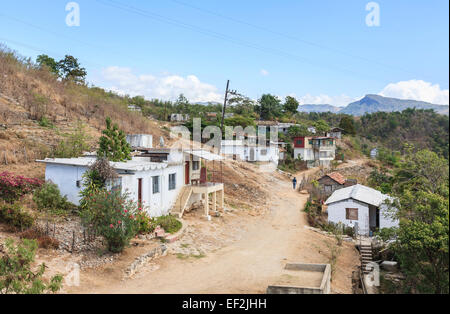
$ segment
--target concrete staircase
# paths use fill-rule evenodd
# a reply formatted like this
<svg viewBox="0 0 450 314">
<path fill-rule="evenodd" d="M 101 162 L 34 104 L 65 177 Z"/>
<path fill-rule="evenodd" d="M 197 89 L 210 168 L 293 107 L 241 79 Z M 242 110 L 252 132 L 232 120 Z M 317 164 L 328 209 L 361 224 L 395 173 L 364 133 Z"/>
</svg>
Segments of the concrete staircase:
<svg viewBox="0 0 450 314">
<path fill-rule="evenodd" d="M 192 186 L 184 186 L 183 188 L 178 195 L 177 199 L 170 212 L 171 215 L 177 216 L 180 218 L 182 218 L 188 202 L 193 192 L 193 190 Z"/>
<path fill-rule="evenodd" d="M 371 272 L 369 271 L 371 270 L 367 269 L 367 265 L 373 261 L 372 248 L 371 243 L 368 243 L 362 242 L 360 246 L 361 262 L 361 268 L 364 274 L 367 274 Z"/>
</svg>

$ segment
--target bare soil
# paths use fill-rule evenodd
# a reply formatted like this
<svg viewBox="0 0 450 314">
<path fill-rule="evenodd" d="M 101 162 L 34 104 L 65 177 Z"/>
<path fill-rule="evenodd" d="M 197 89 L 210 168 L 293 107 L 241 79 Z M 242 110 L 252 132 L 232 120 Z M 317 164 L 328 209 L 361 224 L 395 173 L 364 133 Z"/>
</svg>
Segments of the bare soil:
<svg viewBox="0 0 450 314">
<path fill-rule="evenodd" d="M 199 217 L 196 231 L 199 235 L 212 232 L 213 239 L 209 239 L 211 245 L 209 249 L 202 248 L 201 254 L 183 255 L 174 252 L 149 264 L 134 278 L 125 280 L 119 274 L 119 265 L 110 265 L 94 270 L 83 271 L 81 275 L 81 285 L 77 287 L 69 287 L 65 290 L 70 293 L 139 293 L 143 294 L 176 293 L 234 293 L 238 294 L 265 293 L 267 286 L 276 282 L 284 273 L 283 269 L 286 263 L 329 263 L 329 255 L 327 244 L 336 240 L 306 229 L 306 217 L 302 210 L 308 196 L 296 192 L 292 189 L 290 181 L 280 179 L 275 176 L 269 184 L 271 191 L 268 201 L 268 212 L 264 215 L 243 214 L 238 211 L 219 218 L 213 218 L 212 222 L 201 221 Z M 332 281 L 332 293 L 351 293 L 351 274 L 358 264 L 358 254 L 352 243 L 344 243 L 338 260 L 335 274 Z M 183 246 L 183 238 L 177 245 L 183 248 L 203 242 L 205 237 L 199 236 L 198 240 L 190 241 Z"/>
</svg>

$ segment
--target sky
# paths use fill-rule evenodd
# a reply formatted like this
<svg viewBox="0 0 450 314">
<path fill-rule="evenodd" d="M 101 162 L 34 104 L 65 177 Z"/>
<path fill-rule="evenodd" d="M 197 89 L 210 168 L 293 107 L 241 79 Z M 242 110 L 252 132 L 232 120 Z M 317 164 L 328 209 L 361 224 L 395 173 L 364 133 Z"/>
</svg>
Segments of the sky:
<svg viewBox="0 0 450 314">
<path fill-rule="evenodd" d="M 278 0 L 127 0 L 80 0 L 73 2 L 61 0 L 0 0 L 0 42 L 34 60 L 38 54 L 47 54 L 58 60 L 67 54 L 75 56 L 87 70 L 89 83 L 123 94 L 142 95 L 149 99 L 155 98 L 173 100 L 182 92 L 192 102 L 223 101 L 226 83 L 230 79 L 230 88 L 253 99 L 258 99 L 262 94 L 271 93 L 279 97 L 294 96 L 303 104 L 327 104 L 343 106 L 368 94 L 426 101 L 439 104 L 449 104 L 449 2 L 445 0 L 379 0 L 374 2 L 358 0 Z"/>
</svg>

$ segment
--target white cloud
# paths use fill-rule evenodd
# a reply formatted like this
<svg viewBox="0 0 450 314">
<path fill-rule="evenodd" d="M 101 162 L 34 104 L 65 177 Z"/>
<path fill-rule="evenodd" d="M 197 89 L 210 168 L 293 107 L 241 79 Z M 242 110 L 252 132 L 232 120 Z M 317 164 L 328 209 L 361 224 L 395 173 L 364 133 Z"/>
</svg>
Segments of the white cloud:
<svg viewBox="0 0 450 314">
<path fill-rule="evenodd" d="M 314 96 L 310 94 L 306 94 L 306 95 L 299 97 L 298 100 L 302 105 L 305 104 L 327 104 L 335 106 L 346 106 L 350 103 L 355 101 L 359 98 L 354 98 L 346 95 L 344 94 L 335 96 L 331 96 L 323 94 Z"/>
<path fill-rule="evenodd" d="M 403 81 L 396 83 L 392 83 L 386 86 L 379 94 L 381 96 L 422 101 L 429 102 L 435 104 L 449 105 L 449 89 L 444 90 L 440 88 L 439 84 L 432 85 L 432 83 L 426 82 L 422 80 L 411 80 L 409 81 Z"/>
<path fill-rule="evenodd" d="M 218 89 L 213 85 L 201 82 L 195 75 L 190 75 L 183 77 L 178 75 L 168 74 L 157 75 L 145 74 L 138 75 L 129 68 L 125 67 L 112 66 L 102 70 L 102 78 L 110 86 L 109 89 L 120 94 L 128 94 L 132 96 L 140 95 L 150 99 L 155 98 L 167 100 L 175 100 L 182 92 L 191 102 L 221 101 L 222 97 L 218 92 Z"/>
<path fill-rule="evenodd" d="M 264 76 L 268 76 L 269 74 L 269 72 L 267 70 L 263 69 L 261 69 L 260 72 L 261 75 Z"/>
</svg>

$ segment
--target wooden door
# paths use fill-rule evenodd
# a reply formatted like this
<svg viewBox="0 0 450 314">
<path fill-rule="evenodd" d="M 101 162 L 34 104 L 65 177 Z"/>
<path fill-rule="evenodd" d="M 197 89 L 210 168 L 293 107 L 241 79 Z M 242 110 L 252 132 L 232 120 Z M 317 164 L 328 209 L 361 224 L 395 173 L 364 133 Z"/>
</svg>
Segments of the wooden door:
<svg viewBox="0 0 450 314">
<path fill-rule="evenodd" d="M 142 202 L 143 186 L 143 180 L 144 179 L 140 178 L 138 180 L 138 205 L 141 206 L 142 206 Z"/>
<path fill-rule="evenodd" d="M 185 164 L 185 184 L 188 185 L 190 184 L 190 165 L 189 161 L 186 161 Z"/>
</svg>

